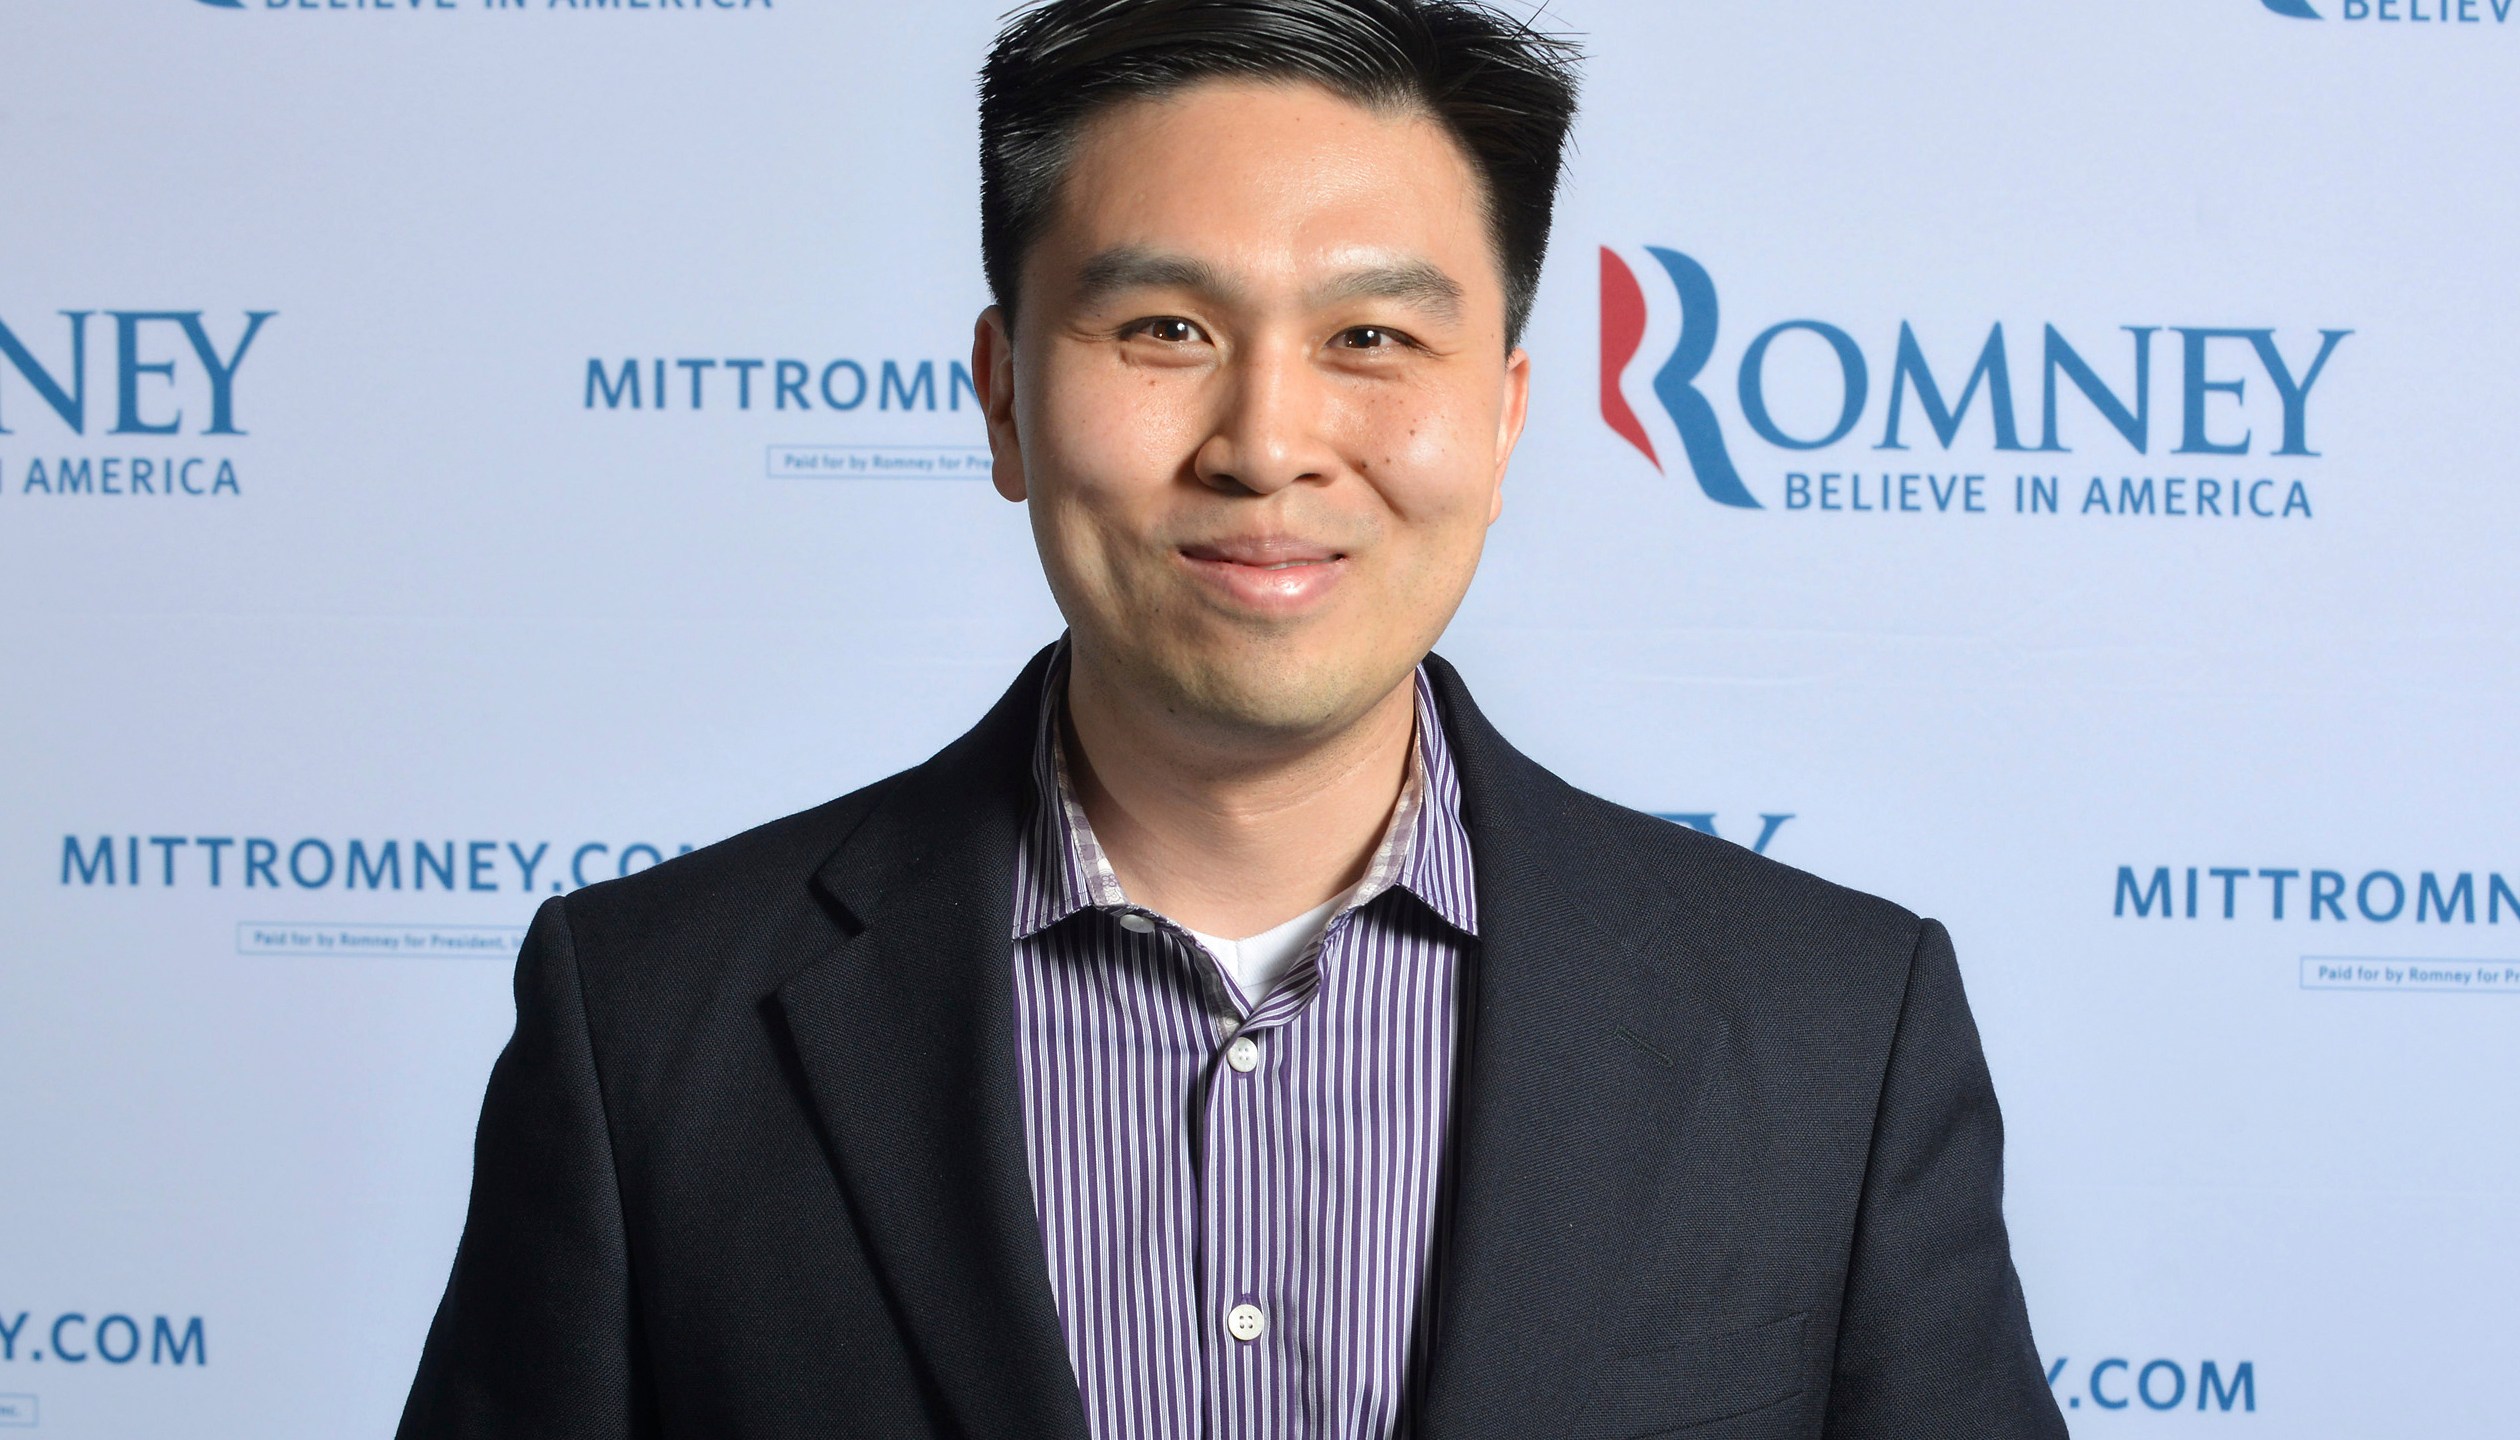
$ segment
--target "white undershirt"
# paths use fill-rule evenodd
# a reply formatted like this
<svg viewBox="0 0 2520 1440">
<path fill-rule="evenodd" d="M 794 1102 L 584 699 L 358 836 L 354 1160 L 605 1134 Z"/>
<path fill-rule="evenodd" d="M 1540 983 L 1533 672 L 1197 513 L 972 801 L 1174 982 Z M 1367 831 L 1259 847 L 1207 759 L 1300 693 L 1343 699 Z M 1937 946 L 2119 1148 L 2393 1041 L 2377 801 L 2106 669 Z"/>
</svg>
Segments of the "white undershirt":
<svg viewBox="0 0 2520 1440">
<path fill-rule="evenodd" d="M 1189 931 L 1235 978 L 1247 1001 L 1256 1006 L 1303 954 L 1345 897 L 1344 893 L 1307 912 L 1256 935 L 1236 941 L 1194 930 Z"/>
</svg>

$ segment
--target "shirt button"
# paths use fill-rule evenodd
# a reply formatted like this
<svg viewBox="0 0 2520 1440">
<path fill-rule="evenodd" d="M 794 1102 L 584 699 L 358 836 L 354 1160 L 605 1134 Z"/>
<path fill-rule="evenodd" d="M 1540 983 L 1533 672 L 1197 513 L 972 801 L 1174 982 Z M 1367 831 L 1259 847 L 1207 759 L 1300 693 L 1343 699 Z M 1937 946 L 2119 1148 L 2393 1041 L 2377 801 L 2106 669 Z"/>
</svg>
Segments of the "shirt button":
<svg viewBox="0 0 2520 1440">
<path fill-rule="evenodd" d="M 1229 1333 L 1239 1341 L 1248 1342 L 1256 1339 L 1265 1331 L 1267 1322 L 1263 1311 L 1254 1304 L 1245 1303 L 1236 1305 L 1227 1313 L 1226 1322 Z"/>
<path fill-rule="evenodd" d="M 1257 1069 L 1260 1059 L 1259 1044 L 1247 1036 L 1237 1036 L 1226 1049 L 1226 1061 L 1238 1072 L 1249 1073 Z"/>
<path fill-rule="evenodd" d="M 1133 933 L 1144 934 L 1152 932 L 1155 928 L 1154 921 L 1141 914 L 1132 912 L 1119 915 L 1119 924 L 1125 929 Z"/>
</svg>

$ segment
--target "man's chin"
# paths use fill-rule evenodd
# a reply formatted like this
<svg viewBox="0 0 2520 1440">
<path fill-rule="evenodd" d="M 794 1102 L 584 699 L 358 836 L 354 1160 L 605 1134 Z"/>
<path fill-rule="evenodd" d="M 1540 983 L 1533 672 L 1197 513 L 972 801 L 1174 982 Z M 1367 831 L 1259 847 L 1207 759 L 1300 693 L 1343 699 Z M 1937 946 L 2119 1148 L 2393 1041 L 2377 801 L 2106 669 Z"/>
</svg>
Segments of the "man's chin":
<svg viewBox="0 0 2520 1440">
<path fill-rule="evenodd" d="M 1159 662 L 1177 704 L 1211 728 L 1258 738 L 1271 737 L 1298 740 L 1333 732 L 1364 717 L 1406 673 L 1405 665 L 1391 677 L 1365 657 L 1320 654 L 1305 647 L 1264 644 L 1180 651 Z"/>
</svg>

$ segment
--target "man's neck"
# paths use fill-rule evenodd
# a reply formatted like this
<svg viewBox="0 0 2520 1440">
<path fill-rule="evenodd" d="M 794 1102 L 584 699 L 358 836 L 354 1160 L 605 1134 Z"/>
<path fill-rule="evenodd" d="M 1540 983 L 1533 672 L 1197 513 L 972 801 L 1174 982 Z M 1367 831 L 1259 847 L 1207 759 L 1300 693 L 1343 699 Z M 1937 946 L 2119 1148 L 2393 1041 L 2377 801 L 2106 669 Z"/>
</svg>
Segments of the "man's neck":
<svg viewBox="0 0 2520 1440">
<path fill-rule="evenodd" d="M 1066 710 L 1069 776 L 1095 834 L 1129 899 L 1194 930 L 1236 939 L 1261 932 L 1334 898 L 1361 879 L 1390 820 L 1407 774 L 1415 721 L 1414 680 L 1408 677 L 1349 726 L 1298 742 L 1195 735 L 1165 721 L 1161 706 L 1137 703 L 1082 657 L 1071 661 Z"/>
</svg>

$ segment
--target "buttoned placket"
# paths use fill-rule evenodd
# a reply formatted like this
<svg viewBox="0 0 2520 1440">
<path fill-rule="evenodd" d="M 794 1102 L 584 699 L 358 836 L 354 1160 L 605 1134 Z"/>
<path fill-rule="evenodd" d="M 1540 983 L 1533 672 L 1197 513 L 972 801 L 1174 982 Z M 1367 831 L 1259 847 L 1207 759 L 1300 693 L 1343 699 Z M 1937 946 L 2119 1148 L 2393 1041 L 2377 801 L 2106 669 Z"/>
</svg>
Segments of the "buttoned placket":
<svg viewBox="0 0 2520 1440">
<path fill-rule="evenodd" d="M 1358 912 L 1395 884 L 1411 851 L 1418 815 L 1426 800 L 1421 739 L 1413 733 L 1402 794 L 1367 870 L 1302 955 L 1255 1007 L 1223 963 L 1180 924 L 1128 900 L 1073 791 L 1062 737 L 1052 739 L 1053 772 L 1084 899 L 1141 943 L 1167 947 L 1202 995 L 1212 1037 L 1194 1107 L 1198 1129 L 1190 1139 L 1193 1164 L 1197 1328 L 1202 1359 L 1203 1433 L 1214 1440 L 1265 1440 L 1262 1397 L 1274 1393 L 1304 1336 L 1292 1320 L 1284 1256 L 1275 1252 L 1265 1198 L 1284 1187 L 1268 1167 L 1284 1167 L 1303 1139 L 1288 1129 L 1301 1123 L 1292 1099 L 1300 1079 L 1288 1069 L 1299 1031 L 1340 969 Z"/>
<path fill-rule="evenodd" d="M 1250 1435 L 1254 1400 L 1275 1385 L 1297 1335 L 1277 1323 L 1287 1301 L 1280 1257 L 1268 1252 L 1260 1212 L 1273 1181 L 1260 1167 L 1281 1163 L 1296 1140 L 1283 1129 L 1294 1122 L 1283 1041 L 1311 1012 L 1333 973 L 1358 907 L 1352 903 L 1337 911 L 1276 988 L 1253 1007 L 1220 961 L 1187 930 L 1159 914 L 1125 903 L 1114 912 L 1122 928 L 1168 947 L 1203 994 L 1215 1038 L 1203 1073 L 1199 1128 L 1194 1139 L 1198 1248 L 1197 1302 L 1201 1317 L 1206 1434 L 1221 1437 Z"/>
</svg>

